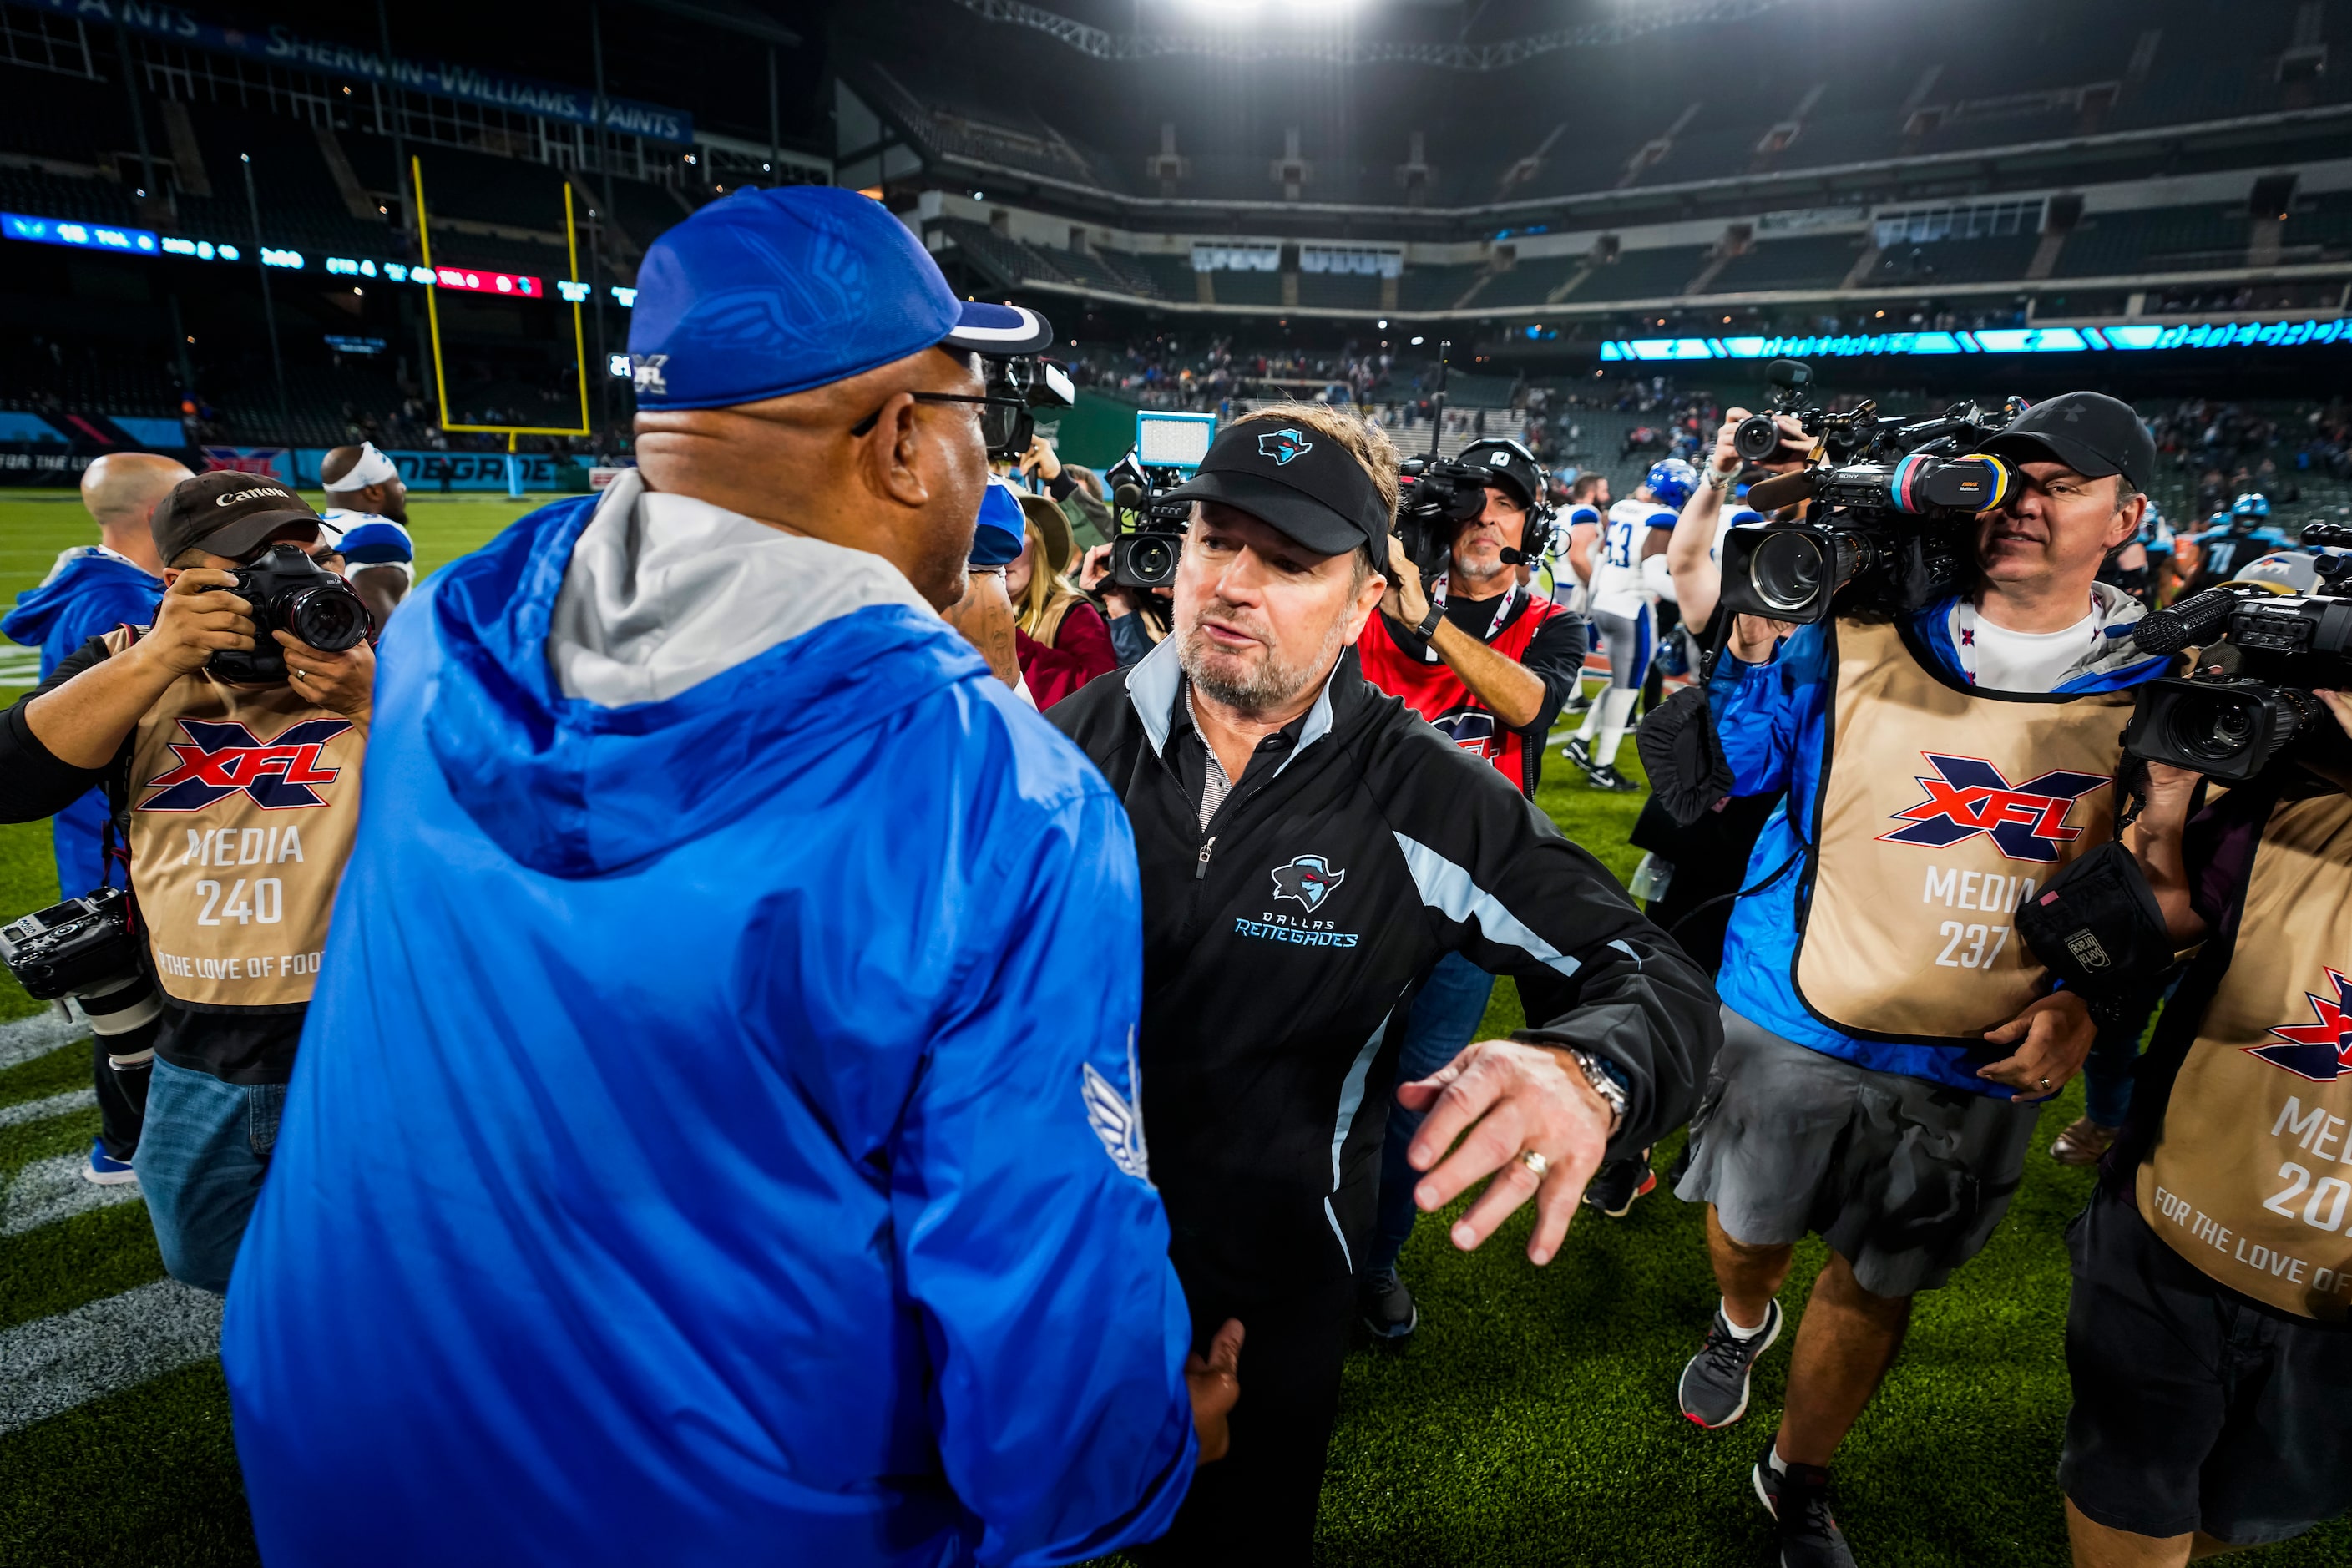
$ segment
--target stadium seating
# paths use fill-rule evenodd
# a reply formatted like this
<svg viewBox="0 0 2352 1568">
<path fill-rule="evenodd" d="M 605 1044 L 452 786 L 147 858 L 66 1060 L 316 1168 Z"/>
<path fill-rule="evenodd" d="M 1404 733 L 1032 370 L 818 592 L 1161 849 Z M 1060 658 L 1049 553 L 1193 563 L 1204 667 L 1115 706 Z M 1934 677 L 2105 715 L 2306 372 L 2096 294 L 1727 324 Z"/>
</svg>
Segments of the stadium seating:
<svg viewBox="0 0 2352 1568">
<path fill-rule="evenodd" d="M 1577 289 L 1574 298 L 1580 303 L 1601 300 L 1641 300 L 1670 297 L 1679 294 L 1707 265 L 1707 246 L 1683 246 L 1621 252 L 1614 262 L 1599 268 Z"/>
<path fill-rule="evenodd" d="M 2042 239 L 2039 235 L 2022 234 L 1964 239 L 1946 239 L 1886 247 L 1862 282 L 1868 287 L 1932 286 L 1937 283 L 1992 281 L 2022 278 Z"/>
<path fill-rule="evenodd" d="M 93 81 L 49 71 L 0 64 L 0 147 L 9 152 L 93 166 L 136 146 L 125 100 L 118 83 Z M 168 154 L 157 127 L 150 122 L 151 153 Z M 135 157 L 126 161 L 136 173 Z"/>
<path fill-rule="evenodd" d="M 1706 292 L 1716 293 L 1834 288 L 1851 268 L 1867 240 L 1858 235 L 1843 234 L 1793 237 L 1765 241 L 1729 259 L 1711 281 Z"/>
<path fill-rule="evenodd" d="M 1381 308 L 1381 279 L 1360 274 L 1301 273 L 1298 279 L 1297 302 L 1302 306 L 1352 310 L 1367 313 Z"/>
<path fill-rule="evenodd" d="M 2226 207 L 2210 205 L 2171 207 L 2086 215 L 2067 239 L 2057 261 L 2057 277 L 2085 277 L 2239 267 L 2244 265 L 2252 225 L 2242 205 Z"/>
</svg>

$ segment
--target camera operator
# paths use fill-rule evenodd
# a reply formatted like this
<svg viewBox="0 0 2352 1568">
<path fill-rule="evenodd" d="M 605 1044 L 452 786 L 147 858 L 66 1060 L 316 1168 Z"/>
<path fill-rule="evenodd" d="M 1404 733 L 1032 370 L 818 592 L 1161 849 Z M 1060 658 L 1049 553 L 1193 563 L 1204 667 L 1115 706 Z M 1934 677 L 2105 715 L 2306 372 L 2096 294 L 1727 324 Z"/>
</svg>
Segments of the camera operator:
<svg viewBox="0 0 2352 1568">
<path fill-rule="evenodd" d="M 365 640 L 325 653 L 280 628 L 269 633 L 284 671 L 266 684 L 225 679 L 215 656 L 257 647 L 257 606 L 237 593 L 235 573 L 280 542 L 322 550 L 320 519 L 297 494 L 269 477 L 224 470 L 183 480 L 155 511 L 152 536 L 167 587 L 151 624 L 94 637 L 8 713 L 0 732 L 0 821 L 36 820 L 98 785 L 108 789 L 114 836 L 124 845 L 153 977 L 164 996 L 135 1166 L 165 1266 L 175 1279 L 222 1293 L 267 1171 L 344 858 L 357 824 L 374 659 Z M 354 604 L 352 635 L 365 626 Z"/>
<path fill-rule="evenodd" d="M 82 472 L 81 502 L 100 529 L 98 544 L 75 546 L 62 552 L 40 584 L 20 595 L 0 626 L 0 634 L 39 651 L 42 682 L 90 639 L 121 626 L 151 622 L 164 584 L 148 521 L 155 509 L 190 472 L 183 464 L 157 453 L 117 453 L 99 457 Z M 94 1030 L 92 1072 L 102 1125 L 81 1170 L 94 1185 L 131 1183 L 152 1058 L 152 1025 L 135 1025 L 117 1032 Z M 103 790 L 91 789 L 56 813 L 51 828 L 60 896 L 70 900 L 96 889 L 105 879 L 101 858 L 107 804 Z"/>
<path fill-rule="evenodd" d="M 2142 1065 L 2121 1135 L 2089 1203 L 2067 1233 L 2074 1276 L 2065 1339 L 2074 1394 L 2060 1468 L 2075 1563 L 2084 1568 L 2179 1564 L 2226 1550 L 2284 1541 L 2352 1509 L 2352 1429 L 2343 1407 L 2352 1383 L 2352 1154 L 2344 1137 L 2352 1109 L 2352 748 L 2336 731 L 2195 809 L 2200 775 L 2151 761 L 2144 812 L 2126 836 L 2178 948 L 2202 943 L 2163 1014 Z M 2338 727 L 2352 732 L 2352 704 L 2341 691 L 2319 691 Z"/>
<path fill-rule="evenodd" d="M 1381 430 L 1327 405 L 1289 404 L 1255 410 L 1222 428 L 1191 480 L 1161 499 L 1193 504 L 1175 580 L 1176 630 L 1122 680 L 1098 679 L 1046 715 L 1086 751 L 1126 802 L 1142 868 L 1146 985 L 1139 1048 L 1153 1163 L 1198 1335 L 1231 1314 L 1249 1324 L 1230 1458 L 1198 1481 L 1162 1551 L 1167 1561 L 1297 1563 L 1307 1557 L 1361 1258 L 1370 1244 L 1390 1091 L 1416 991 L 1447 953 L 1518 979 L 1534 1026 L 1515 1040 L 1473 1044 L 1434 1076 L 1398 1088 L 1396 1100 L 1427 1118 L 1411 1142 L 1420 1208 L 1437 1209 L 1484 1176 L 1496 1176 L 1451 1236 L 1471 1248 L 1530 1196 L 1538 1205 L 1529 1258 L 1549 1262 L 1604 1150 L 1640 1148 L 1682 1118 L 1717 1041 L 1712 994 L 1681 953 L 1633 910 L 1608 872 L 1562 837 L 1511 782 L 1366 681 L 1354 643 L 1390 587 L 1377 563 L 1394 559 L 1398 455 Z"/>
<path fill-rule="evenodd" d="M 1504 552 L 1528 556 L 1529 529 L 1545 530 L 1546 475 L 1530 452 L 1515 441 L 1490 438 L 1465 447 L 1456 460 L 1488 475 L 1482 514 L 1459 525 L 1445 570 L 1424 592 L 1418 571 L 1400 548 L 1391 553 L 1389 587 L 1355 644 L 1364 677 L 1374 688 L 1398 698 L 1465 750 L 1486 759 L 1531 800 L 1540 773 L 1544 740 L 1576 683 L 1587 646 L 1584 621 L 1525 588 Z M 1401 1340 L 1417 1326 L 1417 1309 L 1395 1266 L 1415 1221 L 1412 1189 L 1418 1178 L 1404 1155 L 1419 1114 L 1391 1110 L 1393 1136 L 1385 1144 L 1375 1239 L 1359 1263 L 1359 1315 L 1376 1338 Z M 1412 1003 L 1395 1073 L 1399 1081 L 1415 1081 L 1439 1070 L 1471 1043 L 1489 1001 L 1493 977 L 1462 953 L 1449 953 L 1439 961 Z"/>
<path fill-rule="evenodd" d="M 272 1562 L 871 1564 L 1083 1561 L 1157 1535 L 1223 1436 L 1239 1325 L 1227 1325 L 1187 1369 L 1191 1331 L 1133 1099 L 1140 938 L 1132 836 L 1104 782 L 939 616 L 964 598 L 992 435 L 1020 403 L 992 395 L 974 358 L 1042 353 L 1052 331 L 1033 311 L 959 300 L 919 240 L 881 205 L 845 189 L 746 190 L 670 228 L 647 249 L 631 325 L 638 462 L 604 492 L 541 508 L 433 579 L 390 632 L 368 811 L 344 882 L 312 1047 L 227 1310 L 222 1351 L 257 1536 Z"/>
<path fill-rule="evenodd" d="M 2014 939 L 2012 911 L 2066 861 L 2107 837 L 2126 689 L 2164 671 L 2121 634 L 2144 611 L 2126 595 L 2093 581 L 2105 553 L 2137 529 L 2156 461 L 2153 442 L 2128 405 L 2096 393 L 2069 393 L 2030 409 L 1986 445 L 2016 470 L 2007 503 L 1975 519 L 1976 588 L 1891 618 L 1839 617 L 1797 627 L 1776 650 L 1776 625 L 1742 615 L 1710 688 L 1735 795 L 1789 791 L 1760 836 L 1728 928 L 1720 975 L 1727 1041 L 1693 1126 L 1693 1154 L 1677 1194 L 1709 1205 L 1708 1247 L 1724 1300 L 1677 1390 L 1683 1414 L 1707 1428 L 1729 1426 L 1747 1413 L 1751 1367 L 1783 1325 L 1776 1296 L 1801 1237 L 1818 1230 L 1830 1247 L 1797 1336 L 1781 1425 L 1752 1472 L 1789 1565 L 1844 1564 L 1853 1561 L 1829 1510 L 1829 1461 L 1901 1346 L 1914 1293 L 1936 1288 L 1986 1243 L 2015 1192 L 2038 1107 L 2076 1071 L 2094 1037 L 2088 1006 L 2074 993 L 2049 994 L 2047 975 Z"/>
<path fill-rule="evenodd" d="M 1140 661 L 1166 638 L 1171 623 L 1173 591 L 1171 586 L 1132 587 L 1118 584 L 1110 575 L 1113 544 L 1106 543 L 1087 548 L 1082 560 L 1078 579 L 1080 589 L 1095 596 L 1106 618 L 1118 668 L 1129 668 Z"/>
<path fill-rule="evenodd" d="M 347 577 L 367 606 L 378 635 L 415 583 L 414 543 L 407 528 L 404 485 L 394 462 L 370 442 L 327 451 L 320 462 L 321 487 L 334 505 L 321 515 Z"/>
</svg>

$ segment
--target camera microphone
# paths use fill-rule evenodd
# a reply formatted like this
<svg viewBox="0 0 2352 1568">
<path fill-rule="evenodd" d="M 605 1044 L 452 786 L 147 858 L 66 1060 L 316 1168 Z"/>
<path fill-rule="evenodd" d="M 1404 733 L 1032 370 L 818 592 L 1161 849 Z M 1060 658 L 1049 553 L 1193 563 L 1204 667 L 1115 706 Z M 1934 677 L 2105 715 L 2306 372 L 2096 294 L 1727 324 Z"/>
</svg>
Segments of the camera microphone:
<svg viewBox="0 0 2352 1568">
<path fill-rule="evenodd" d="M 1539 557 L 1530 555 L 1516 549 L 1507 547 L 1499 550 L 1499 559 L 1505 565 L 1533 565 L 1538 563 Z"/>
<path fill-rule="evenodd" d="M 1112 494 L 1113 504 L 1120 510 L 1131 511 L 1140 510 L 1145 503 L 1146 496 L 1143 489 L 1132 483 L 1121 483 L 1115 488 Z"/>
<path fill-rule="evenodd" d="M 2167 607 L 2152 611 L 2134 626 L 2130 639 L 2142 653 L 2168 655 L 2196 646 L 2202 646 L 2225 628 L 2244 595 L 2225 584 L 2205 590 Z"/>
</svg>

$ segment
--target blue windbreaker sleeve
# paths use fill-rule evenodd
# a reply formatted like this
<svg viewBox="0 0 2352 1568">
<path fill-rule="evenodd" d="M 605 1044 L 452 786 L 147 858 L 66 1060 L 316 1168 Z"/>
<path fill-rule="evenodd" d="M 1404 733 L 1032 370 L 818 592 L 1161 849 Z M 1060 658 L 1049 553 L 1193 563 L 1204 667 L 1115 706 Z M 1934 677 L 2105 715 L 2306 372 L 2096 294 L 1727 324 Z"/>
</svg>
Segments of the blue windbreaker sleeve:
<svg viewBox="0 0 2352 1568">
<path fill-rule="evenodd" d="M 934 1369 L 933 1421 L 947 1482 L 984 1529 L 977 1559 L 987 1564 L 1078 1563 L 1164 1533 L 1189 1486 L 1196 1450 L 1183 1364 L 1192 1339 L 1186 1301 L 1167 1255 L 1169 1226 L 1147 1167 L 1131 1045 L 1142 992 L 1139 879 L 1131 831 L 1119 803 L 1102 786 L 1041 816 L 1031 802 L 1015 803 L 981 883 L 1003 890 L 997 945 L 974 959 L 957 1013 L 940 1028 L 892 1148 L 892 1207 L 907 1289 L 923 1314 Z"/>
<path fill-rule="evenodd" d="M 1784 641 L 1772 662 L 1748 666 L 1726 654 L 1708 684 L 1716 731 L 1733 775 L 1732 793 L 1738 795 L 1773 793 L 1789 787 L 1792 760 L 1800 737 L 1811 729 L 1825 697 L 1831 647 L 1822 623 L 1801 626 Z"/>
</svg>

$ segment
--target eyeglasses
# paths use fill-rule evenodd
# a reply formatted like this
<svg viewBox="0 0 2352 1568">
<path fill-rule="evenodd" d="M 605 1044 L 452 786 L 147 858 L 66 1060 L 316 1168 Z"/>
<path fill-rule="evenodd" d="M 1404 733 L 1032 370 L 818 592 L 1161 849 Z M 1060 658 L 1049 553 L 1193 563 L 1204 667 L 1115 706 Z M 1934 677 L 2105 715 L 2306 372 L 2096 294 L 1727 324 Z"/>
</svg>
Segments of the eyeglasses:
<svg viewBox="0 0 2352 1568">
<path fill-rule="evenodd" d="M 1005 411 L 993 419 L 982 415 L 983 434 L 992 434 L 998 426 L 1009 428 L 1014 417 L 1027 407 L 1024 400 L 1017 396 L 916 392 L 908 395 L 914 402 L 922 403 L 982 405 L 987 408 Z M 861 438 L 871 433 L 878 423 L 883 408 L 878 409 L 851 428 L 850 435 Z M 999 444 L 992 439 L 991 446 Z"/>
</svg>

